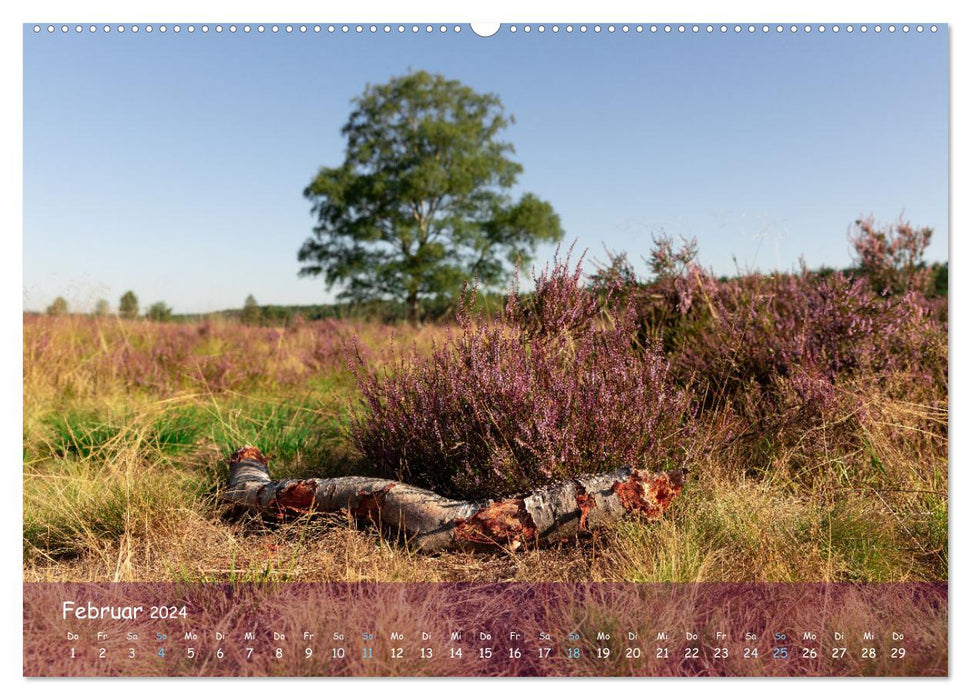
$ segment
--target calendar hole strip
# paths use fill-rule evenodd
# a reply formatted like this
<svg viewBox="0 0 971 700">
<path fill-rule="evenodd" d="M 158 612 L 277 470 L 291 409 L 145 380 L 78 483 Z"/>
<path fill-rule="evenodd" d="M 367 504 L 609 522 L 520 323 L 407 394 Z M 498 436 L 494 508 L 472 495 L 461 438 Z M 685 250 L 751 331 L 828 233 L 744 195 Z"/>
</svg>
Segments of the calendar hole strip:
<svg viewBox="0 0 971 700">
<path fill-rule="evenodd" d="M 309 34 L 372 35 L 411 34 L 415 35 L 458 34 L 467 31 L 484 38 L 501 34 L 518 35 L 572 35 L 661 34 L 716 35 L 723 34 L 776 35 L 784 34 L 799 35 L 853 33 L 868 34 L 936 34 L 940 28 L 937 24 L 715 24 L 632 24 L 628 23 L 594 24 L 518 24 L 498 25 L 424 24 L 379 24 L 371 23 L 353 24 L 273 24 L 232 23 L 224 24 L 94 24 L 30 24 L 33 34 L 61 35 L 98 34 L 234 34 L 305 35 Z"/>
</svg>

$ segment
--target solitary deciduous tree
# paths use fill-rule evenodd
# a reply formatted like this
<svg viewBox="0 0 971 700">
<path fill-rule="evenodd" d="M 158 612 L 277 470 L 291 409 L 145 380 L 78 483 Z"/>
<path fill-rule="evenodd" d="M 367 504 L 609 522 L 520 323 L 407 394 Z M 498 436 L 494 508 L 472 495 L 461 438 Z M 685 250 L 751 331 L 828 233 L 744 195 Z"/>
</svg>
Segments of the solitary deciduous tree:
<svg viewBox="0 0 971 700">
<path fill-rule="evenodd" d="M 298 254 L 301 276 L 322 275 L 328 287 L 343 284 L 339 298 L 352 301 L 391 299 L 405 302 L 411 322 L 418 322 L 421 299 L 454 294 L 465 280 L 476 277 L 485 287 L 501 283 L 509 272 L 505 263 L 527 263 L 539 241 L 559 241 L 563 234 L 558 216 L 548 203 L 527 192 L 515 201 L 508 195 L 523 167 L 509 158 L 514 148 L 498 136 L 511 122 L 496 94 L 480 94 L 457 81 L 420 70 L 367 89 L 353 102 L 354 108 L 342 132 L 347 141 L 345 161 L 337 167 L 323 167 L 305 190 L 317 219 L 313 236 L 305 241 Z"/>
<path fill-rule="evenodd" d="M 139 304 L 136 295 L 130 290 L 120 297 L 119 308 L 119 316 L 124 319 L 134 319 L 138 317 Z"/>
<path fill-rule="evenodd" d="M 254 296 L 251 294 L 245 299 L 241 315 L 241 322 L 247 325 L 257 325 L 261 322 L 262 316 L 262 310 Z"/>
<path fill-rule="evenodd" d="M 46 308 L 46 314 L 53 316 L 60 316 L 68 314 L 68 302 L 63 297 L 59 296 Z"/>
</svg>

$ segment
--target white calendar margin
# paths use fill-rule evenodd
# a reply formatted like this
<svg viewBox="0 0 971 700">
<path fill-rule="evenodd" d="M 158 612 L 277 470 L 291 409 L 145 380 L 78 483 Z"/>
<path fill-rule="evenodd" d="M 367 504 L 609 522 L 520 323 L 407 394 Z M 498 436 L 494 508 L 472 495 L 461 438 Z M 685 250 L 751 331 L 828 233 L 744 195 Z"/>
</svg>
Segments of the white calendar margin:
<svg viewBox="0 0 971 700">
<path fill-rule="evenodd" d="M 8 457 L 3 462 L 14 478 L 3 491 L 3 561 L 9 574 L 2 583 L 0 640 L 4 677 L 16 682 L 9 692 L 33 698 L 72 698 L 79 693 L 101 698 L 138 696 L 142 700 L 178 696 L 200 697 L 228 691 L 248 696 L 285 694 L 290 697 L 347 694 L 426 699 L 501 693 L 504 700 L 608 693 L 645 698 L 660 694 L 686 697 L 757 696 L 770 693 L 794 699 L 876 693 L 882 698 L 927 693 L 944 697 L 967 696 L 971 671 L 967 664 L 971 626 L 966 599 L 950 602 L 950 680 L 878 679 L 807 679 L 803 681 L 746 679 L 501 679 L 488 686 L 478 679 L 262 679 L 224 681 L 209 679 L 138 680 L 134 679 L 26 680 L 22 679 L 22 486 L 17 464 L 22 464 L 22 55 L 22 24 L 26 22 L 277 22 L 495 22 L 750 22 L 839 23 L 912 22 L 950 24 L 951 80 L 951 124 L 971 123 L 969 65 L 971 25 L 951 2 L 886 0 L 878 5 L 829 0 L 789 4 L 753 0 L 681 2 L 662 5 L 618 0 L 599 0 L 582 3 L 518 0 L 493 0 L 466 4 L 454 0 L 362 1 L 341 5 L 295 0 L 216 2 L 173 0 L 163 3 L 134 3 L 115 0 L 57 0 L 4 7 L 0 45 L 4 99 L 2 141 L 2 229 L 0 327 L 6 330 L 1 346 L 3 407 L 0 440 Z M 950 356 L 951 405 L 950 458 L 949 494 L 967 493 L 963 458 L 969 454 L 966 398 L 970 387 L 960 360 L 969 353 L 967 304 L 971 286 L 962 275 L 951 274 L 949 285 L 951 297 Z M 968 581 L 968 517 L 961 507 L 951 513 L 951 582 L 953 591 Z M 951 193 L 967 192 L 969 179 L 967 131 L 951 128 Z M 969 245 L 953 234 L 968 217 L 967 199 L 951 198 L 949 261 L 967 265 L 961 254 Z"/>
</svg>

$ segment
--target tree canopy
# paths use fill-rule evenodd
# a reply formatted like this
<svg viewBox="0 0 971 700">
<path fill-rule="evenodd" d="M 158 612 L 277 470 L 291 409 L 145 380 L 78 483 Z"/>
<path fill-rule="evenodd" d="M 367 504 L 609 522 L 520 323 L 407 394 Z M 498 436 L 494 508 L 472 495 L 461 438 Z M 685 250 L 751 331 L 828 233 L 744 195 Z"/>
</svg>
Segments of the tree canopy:
<svg viewBox="0 0 971 700">
<path fill-rule="evenodd" d="M 102 298 L 97 301 L 94 308 L 93 315 L 97 317 L 101 317 L 106 316 L 110 313 L 110 306 L 107 300 Z"/>
<path fill-rule="evenodd" d="M 146 316 L 149 320 L 161 322 L 169 321 L 172 316 L 172 309 L 162 301 L 158 301 L 151 305 L 146 312 Z"/>
<path fill-rule="evenodd" d="M 478 93 L 457 81 L 420 70 L 368 88 L 354 101 L 352 113 L 341 131 L 346 140 L 345 160 L 339 167 L 322 167 L 305 191 L 317 220 L 314 232 L 299 249 L 300 276 L 322 276 L 328 287 L 341 284 L 340 299 L 355 302 L 394 298 L 407 304 L 411 321 L 418 321 L 421 300 L 455 294 L 464 282 L 476 277 L 486 287 L 503 283 L 510 271 L 507 264 L 527 264 L 540 241 L 558 242 L 563 234 L 558 216 L 549 203 L 528 192 L 514 200 L 510 193 L 523 167 L 509 158 L 515 150 L 499 136 L 512 122 L 497 95 Z"/>
<path fill-rule="evenodd" d="M 262 310 L 254 296 L 250 293 L 245 299 L 241 315 L 241 322 L 247 325 L 259 325 L 262 319 Z"/>
<path fill-rule="evenodd" d="M 124 319 L 134 319 L 138 317 L 139 303 L 137 297 L 133 291 L 129 290 L 121 296 L 119 303 L 119 316 Z"/>
<path fill-rule="evenodd" d="M 62 296 L 58 296 L 54 300 L 46 309 L 46 314 L 54 316 L 59 316 L 66 315 L 69 309 L 68 302 Z"/>
</svg>

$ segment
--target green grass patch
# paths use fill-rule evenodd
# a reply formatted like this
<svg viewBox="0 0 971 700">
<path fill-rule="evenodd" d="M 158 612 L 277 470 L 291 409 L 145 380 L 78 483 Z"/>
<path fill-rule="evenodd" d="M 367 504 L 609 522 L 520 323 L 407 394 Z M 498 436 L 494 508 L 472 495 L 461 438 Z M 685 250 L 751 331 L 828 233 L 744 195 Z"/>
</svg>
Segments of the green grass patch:
<svg viewBox="0 0 971 700">
<path fill-rule="evenodd" d="M 213 406 L 209 416 L 208 435 L 221 454 L 229 454 L 242 445 L 256 445 L 271 459 L 272 474 L 276 478 L 318 476 L 334 476 L 359 471 L 362 467 L 347 438 L 348 417 L 346 412 L 336 410 L 308 397 L 297 401 L 270 400 L 236 403 L 229 406 Z"/>
<path fill-rule="evenodd" d="M 872 503 L 867 506 L 859 501 L 842 501 L 832 505 L 822 518 L 823 539 L 821 547 L 833 564 L 838 580 L 857 582 L 884 582 L 900 580 L 908 574 L 905 550 L 908 544 L 905 533 L 899 531 L 885 513 L 875 512 Z"/>
<path fill-rule="evenodd" d="M 73 411 L 48 417 L 44 422 L 48 432 L 47 445 L 51 454 L 61 457 L 72 455 L 77 457 L 86 458 L 103 451 L 110 445 L 117 440 L 123 428 L 122 423 L 107 417 L 91 413 Z"/>
</svg>

